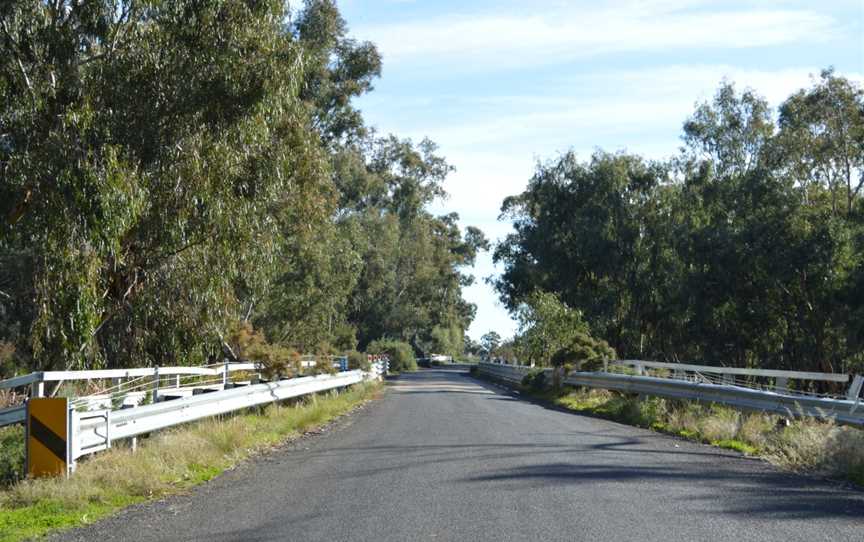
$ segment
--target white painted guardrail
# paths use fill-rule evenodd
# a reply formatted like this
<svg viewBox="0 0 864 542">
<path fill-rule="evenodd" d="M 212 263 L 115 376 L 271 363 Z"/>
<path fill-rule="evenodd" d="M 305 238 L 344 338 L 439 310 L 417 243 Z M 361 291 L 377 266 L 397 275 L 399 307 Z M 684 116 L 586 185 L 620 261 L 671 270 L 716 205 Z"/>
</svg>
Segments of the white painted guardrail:
<svg viewBox="0 0 864 542">
<path fill-rule="evenodd" d="M 844 397 L 832 397 L 793 391 L 788 388 L 790 381 L 816 381 L 846 383 L 851 379 L 848 375 L 715 367 L 629 360 L 609 362 L 606 372 L 572 372 L 563 379 L 564 384 L 614 390 L 623 392 L 730 405 L 738 408 L 775 413 L 786 416 L 808 416 L 834 419 L 839 422 L 864 427 L 864 405 L 860 396 L 864 380 L 861 375 L 854 377 Z M 486 363 L 478 364 L 479 372 L 510 384 L 520 384 L 523 378 L 535 369 L 529 367 Z M 765 386 L 747 385 L 729 376 L 741 376 L 776 379 L 774 384 Z M 636 375 L 609 373 L 608 368 L 616 366 L 636 368 Z M 666 377 L 645 375 L 645 368 L 661 369 L 671 373 Z M 551 383 L 553 369 L 542 369 Z M 721 375 L 717 382 L 704 375 Z"/>
<path fill-rule="evenodd" d="M 28 471 L 61 473 L 74 470 L 76 460 L 86 455 L 110 448 L 114 442 L 181 424 L 256 406 L 328 390 L 343 388 L 368 380 L 380 379 L 387 374 L 389 364 L 386 357 L 370 356 L 369 371 L 353 370 L 259 383 L 259 365 L 254 363 L 225 363 L 215 367 L 165 367 L 110 370 L 40 372 L 0 381 L 0 389 L 29 387 L 30 397 L 24 404 L 0 410 L 0 427 L 13 424 L 25 424 L 25 440 L 28 446 Z M 45 398 L 45 383 L 86 381 L 89 389 L 98 388 L 98 393 L 70 399 Z M 30 445 L 34 438 L 39 443 L 37 447 L 50 451 L 47 462 L 42 452 L 35 471 L 31 462 Z M 229 374 L 252 374 L 252 380 L 231 383 Z M 35 413 L 36 403 L 44 405 L 51 401 L 51 414 Z M 347 359 L 337 359 L 337 366 L 347 368 Z M 45 423 L 49 418 L 54 428 L 46 429 Z M 62 468 L 55 470 L 58 461 Z"/>
<path fill-rule="evenodd" d="M 386 374 L 386 367 L 382 362 L 373 366 L 370 372 L 356 370 L 327 375 L 309 376 L 247 386 L 151 404 L 129 409 L 73 412 L 70 424 L 72 434 L 70 456 L 72 464 L 80 457 L 110 448 L 115 441 L 137 436 L 181 424 L 256 406 L 319 392 L 346 387 L 368 380 L 377 379 Z"/>
<path fill-rule="evenodd" d="M 35 372 L 0 381 L 0 389 L 12 389 L 27 386 L 31 387 L 30 397 L 45 397 L 45 384 L 53 382 L 58 383 L 78 381 L 142 378 L 146 377 L 219 376 L 225 377 L 233 372 L 242 371 L 257 371 L 260 367 L 258 363 L 227 363 L 207 366 L 157 367 L 120 369 L 68 371 L 47 371 Z M 300 361 L 302 367 L 306 368 L 315 366 L 315 360 L 304 359 Z"/>
</svg>

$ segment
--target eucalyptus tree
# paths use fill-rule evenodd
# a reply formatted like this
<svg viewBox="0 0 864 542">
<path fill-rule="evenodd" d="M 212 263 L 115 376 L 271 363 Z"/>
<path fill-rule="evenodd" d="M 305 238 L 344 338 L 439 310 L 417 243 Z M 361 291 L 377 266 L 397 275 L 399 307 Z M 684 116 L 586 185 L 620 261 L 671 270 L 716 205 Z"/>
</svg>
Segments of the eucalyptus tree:
<svg viewBox="0 0 864 542">
<path fill-rule="evenodd" d="M 6 246 L 29 252 L 34 263 L 32 297 L 36 310 L 30 323 L 30 347 L 40 366 L 74 366 L 180 359 L 203 360 L 211 353 L 226 322 L 242 312 L 237 285 L 253 290 L 263 287 L 286 224 L 313 223 L 326 215 L 332 193 L 321 173 L 327 167 L 299 94 L 303 79 L 301 49 L 285 26 L 287 7 L 280 1 L 244 2 L 130 1 L 110 2 L 4 2 L 0 8 L 0 92 L 4 96 L 0 113 L 0 199 L 5 207 L 3 233 Z"/>
<path fill-rule="evenodd" d="M 493 330 L 484 334 L 480 339 L 480 345 L 483 351 L 488 355 L 493 355 L 496 349 L 500 346 L 502 339 L 499 333 Z"/>
<path fill-rule="evenodd" d="M 779 167 L 785 167 L 787 174 L 806 190 L 805 195 L 809 198 L 818 198 L 820 192 L 825 192 L 834 214 L 850 214 L 864 187 L 864 91 L 846 78 L 838 76 L 831 70 L 824 70 L 813 88 L 798 90 L 781 105 L 779 121 L 780 130 L 774 155 Z"/>
<path fill-rule="evenodd" d="M 505 199 L 501 217 L 513 220 L 514 231 L 496 247 L 495 259 L 504 265 L 504 273 L 494 282 L 505 304 L 519 314 L 539 292 L 550 292 L 568 307 L 581 311 L 592 332 L 607 340 L 622 355 L 787 369 L 834 371 L 862 370 L 864 361 L 859 352 L 864 340 L 864 217 L 861 204 L 864 95 L 858 85 L 827 70 L 813 86 L 793 94 L 780 108 L 776 122 L 766 101 L 750 90 L 739 92 L 725 81 L 711 101 L 698 106 L 683 128 L 684 151 L 666 164 L 651 163 L 635 156 L 599 152 L 582 163 L 571 152 L 539 167 L 524 193 Z"/>
</svg>

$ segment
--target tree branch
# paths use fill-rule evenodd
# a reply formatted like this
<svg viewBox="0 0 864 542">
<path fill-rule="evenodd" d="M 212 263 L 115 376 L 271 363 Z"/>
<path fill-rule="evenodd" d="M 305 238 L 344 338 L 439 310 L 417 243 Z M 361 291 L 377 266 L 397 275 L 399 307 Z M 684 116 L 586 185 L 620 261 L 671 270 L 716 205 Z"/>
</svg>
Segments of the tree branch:
<svg viewBox="0 0 864 542">
<path fill-rule="evenodd" d="M 4 18 L 2 21 L 2 28 L 6 37 L 12 45 L 15 51 L 14 52 L 16 61 L 27 88 L 35 103 L 36 96 L 32 84 L 26 71 L 20 56 L 20 46 L 11 34 L 8 28 L 7 22 Z"/>
</svg>

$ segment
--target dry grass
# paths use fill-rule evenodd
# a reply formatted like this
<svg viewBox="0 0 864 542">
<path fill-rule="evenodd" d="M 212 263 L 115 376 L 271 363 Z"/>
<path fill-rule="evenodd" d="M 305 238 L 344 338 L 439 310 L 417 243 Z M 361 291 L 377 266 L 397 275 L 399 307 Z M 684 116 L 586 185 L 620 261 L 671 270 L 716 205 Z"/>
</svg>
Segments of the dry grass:
<svg viewBox="0 0 864 542">
<path fill-rule="evenodd" d="M 849 480 L 864 486 L 864 430 L 837 425 L 832 422 L 805 418 L 788 421 L 774 414 L 743 412 L 723 405 L 709 405 L 651 397 L 640 398 L 605 390 L 581 388 L 562 394 L 545 393 L 542 397 L 566 408 L 664 432 L 761 457 L 782 468 Z"/>
<path fill-rule="evenodd" d="M 732 440 L 737 438 L 739 432 L 741 413 L 731 409 L 710 408 L 705 410 L 704 416 L 699 419 L 697 425 L 697 429 L 699 433 L 705 440 L 712 441 Z"/>
<path fill-rule="evenodd" d="M 128 504 L 179 492 L 213 477 L 251 455 L 280 443 L 311 427 L 323 424 L 379 393 L 380 385 L 364 383 L 340 394 L 334 393 L 311 397 L 295 406 L 271 405 L 261 412 L 209 420 L 158 433 L 143 443 L 135 454 L 125 447 L 119 447 L 97 455 L 80 464 L 75 474 L 68 479 L 31 479 L 22 481 L 0 492 L 0 540 L 13 540 L 41 534 L 55 527 L 68 527 L 100 517 Z M 42 518 L 32 526 L 33 518 Z"/>
<path fill-rule="evenodd" d="M 810 472 L 831 477 L 846 477 L 864 486 L 864 431 L 848 427 L 837 426 L 834 422 L 811 419 L 801 419 L 774 433 L 769 439 L 766 448 L 766 457 L 774 463 L 791 469 Z"/>
<path fill-rule="evenodd" d="M 780 419 L 776 416 L 755 413 L 749 413 L 742 416 L 743 419 L 738 431 L 739 437 L 743 441 L 751 444 L 758 449 L 765 449 L 771 434 L 777 428 Z"/>
<path fill-rule="evenodd" d="M 14 393 L 13 391 L 4 389 L 5 390 L 0 390 L 0 409 L 18 405 L 24 401 L 24 395 Z"/>
</svg>

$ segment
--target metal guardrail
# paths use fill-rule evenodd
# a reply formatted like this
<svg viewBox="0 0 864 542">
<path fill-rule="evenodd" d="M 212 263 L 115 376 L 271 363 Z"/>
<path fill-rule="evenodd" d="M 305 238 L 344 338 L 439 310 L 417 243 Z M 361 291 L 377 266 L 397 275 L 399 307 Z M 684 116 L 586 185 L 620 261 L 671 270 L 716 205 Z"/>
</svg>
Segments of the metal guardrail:
<svg viewBox="0 0 864 542">
<path fill-rule="evenodd" d="M 532 367 L 522 366 L 488 363 L 482 362 L 477 365 L 479 371 L 500 380 L 510 384 L 521 384 L 524 377 L 532 371 Z M 552 369 L 546 369 L 543 371 L 551 373 Z"/>
<path fill-rule="evenodd" d="M 833 420 L 851 425 L 864 426 L 864 405 L 860 396 L 864 378 L 860 375 L 855 377 L 844 398 L 826 397 L 797 393 L 780 386 L 774 390 L 758 389 L 726 383 L 717 383 L 687 376 L 687 372 L 699 375 L 715 373 L 781 379 L 785 383 L 789 380 L 810 380 L 836 382 L 849 382 L 849 376 L 824 373 L 809 373 L 726 368 L 625 360 L 612 362 L 608 365 L 640 366 L 672 370 L 672 375 L 668 377 L 647 376 L 643 374 L 629 375 L 606 372 L 575 372 L 564 378 L 563 383 L 576 386 L 582 386 L 679 399 L 725 404 L 743 409 L 775 413 L 786 416 L 809 416 Z M 482 363 L 478 365 L 480 372 L 509 384 L 519 384 L 525 376 L 533 370 L 529 367 Z M 542 369 L 550 377 L 553 369 Z"/>
<path fill-rule="evenodd" d="M 818 381 L 844 383 L 849 382 L 849 374 L 791 371 L 710 366 L 636 360 L 616 360 L 609 362 L 609 365 L 632 367 L 642 375 L 645 368 L 664 369 L 681 372 L 693 372 L 724 375 L 772 378 L 776 379 Z"/>
<path fill-rule="evenodd" d="M 221 376 L 225 378 L 232 372 L 258 370 L 259 366 L 255 363 L 224 363 L 214 367 L 160 367 L 96 370 L 70 371 L 41 371 L 15 377 L 0 381 L 0 389 L 12 389 L 30 386 L 30 397 L 45 397 L 45 384 L 53 382 L 59 383 L 80 381 L 101 380 L 112 380 L 173 377 L 194 376 Z"/>
<path fill-rule="evenodd" d="M 20 405 L 9 408 L 0 410 L 0 427 L 13 424 L 24 423 L 26 415 L 26 405 Z"/>
<path fill-rule="evenodd" d="M 247 408 L 328 390 L 347 387 L 364 381 L 381 379 L 388 372 L 389 364 L 386 359 L 374 358 L 369 371 L 355 370 L 319 375 L 298 377 L 272 382 L 230 382 L 227 375 L 233 371 L 251 371 L 257 369 L 256 364 L 226 364 L 220 368 L 189 367 L 48 373 L 36 373 L 4 381 L 5 387 L 32 386 L 48 381 L 83 380 L 113 380 L 119 378 L 154 378 L 135 385 L 154 387 L 146 391 L 120 391 L 120 385 L 110 388 L 114 393 L 81 397 L 63 402 L 54 419 L 66 419 L 60 423 L 68 428 L 64 436 L 54 436 L 45 441 L 46 430 L 40 429 L 42 436 L 31 435 L 42 443 L 48 442 L 52 453 L 64 462 L 60 472 L 74 470 L 76 460 L 84 456 L 110 448 L 114 442 L 182 424 Z M 27 426 L 39 422 L 29 410 L 36 401 L 56 401 L 37 397 L 24 404 L 0 410 L 0 426 L 23 423 Z M 166 375 L 220 376 L 217 385 L 198 386 L 194 389 L 180 387 L 180 381 L 176 379 L 177 387 L 159 389 L 159 381 Z M 135 403 L 122 405 L 114 400 L 119 397 L 143 399 L 149 393 L 154 400 L 153 404 L 141 405 Z M 25 441 L 31 442 L 25 431 Z"/>
<path fill-rule="evenodd" d="M 381 363 L 368 372 L 357 370 L 333 374 L 294 378 L 275 382 L 252 385 L 147 405 L 129 409 L 82 412 L 73 412 L 70 426 L 73 437 L 70 441 L 70 458 L 73 462 L 83 456 L 110 448 L 114 441 L 137 436 L 181 424 L 256 406 L 328 390 L 342 388 L 368 380 L 380 378 L 386 371 L 386 367 Z"/>
<path fill-rule="evenodd" d="M 120 406 L 127 408 L 139 406 L 149 396 L 154 402 L 167 398 L 174 399 L 196 393 L 222 390 L 232 386 L 231 375 L 240 372 L 260 373 L 262 368 L 259 363 L 249 362 L 232 363 L 227 362 L 208 366 L 176 367 L 163 367 L 70 371 L 41 371 L 0 380 L 0 390 L 25 389 L 24 397 L 43 397 L 56 395 L 60 385 L 84 381 L 92 383 L 111 381 L 112 385 L 100 387 L 99 391 L 71 399 L 76 410 L 91 410 L 116 408 Z M 24 422 L 24 405 L 18 405 L 0 411 L 0 427 Z M 331 356 L 330 361 L 335 369 L 343 372 L 349 370 L 346 357 Z M 314 356 L 303 356 L 300 361 L 301 368 L 307 369 L 318 365 Z M 57 383 L 51 394 L 46 386 L 50 383 Z M 377 361 L 378 357 L 370 356 L 370 361 Z M 258 383 L 255 381 L 240 384 Z"/>
</svg>

